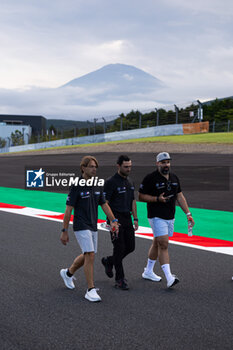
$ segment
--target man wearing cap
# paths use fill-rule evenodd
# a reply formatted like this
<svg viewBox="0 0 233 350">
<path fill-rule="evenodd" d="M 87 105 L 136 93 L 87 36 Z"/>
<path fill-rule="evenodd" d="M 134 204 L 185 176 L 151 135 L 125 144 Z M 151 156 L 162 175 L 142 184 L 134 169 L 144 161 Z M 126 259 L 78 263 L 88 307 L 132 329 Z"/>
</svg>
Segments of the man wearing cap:
<svg viewBox="0 0 233 350">
<path fill-rule="evenodd" d="M 157 170 L 147 175 L 143 180 L 140 186 L 139 193 L 139 200 L 147 203 L 148 219 L 154 235 L 153 242 L 149 250 L 147 265 L 143 272 L 142 277 L 156 282 L 161 281 L 161 277 L 156 275 L 153 271 L 154 266 L 158 257 L 162 269 L 165 275 L 167 282 L 167 287 L 170 288 L 179 282 L 179 278 L 171 273 L 168 250 L 169 237 L 173 237 L 174 225 L 175 205 L 177 200 L 177 202 L 194 226 L 194 221 L 189 210 L 186 200 L 181 190 L 179 179 L 175 174 L 170 172 L 170 155 L 166 152 L 162 152 L 157 155 L 156 160 Z"/>
</svg>

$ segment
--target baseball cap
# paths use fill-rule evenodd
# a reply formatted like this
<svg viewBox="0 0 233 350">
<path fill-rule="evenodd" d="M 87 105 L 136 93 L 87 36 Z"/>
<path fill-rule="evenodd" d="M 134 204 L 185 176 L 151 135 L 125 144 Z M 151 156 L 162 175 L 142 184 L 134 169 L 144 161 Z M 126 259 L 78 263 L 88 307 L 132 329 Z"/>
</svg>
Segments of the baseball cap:
<svg viewBox="0 0 233 350">
<path fill-rule="evenodd" d="M 164 160 L 170 160 L 171 158 L 169 154 L 170 153 L 164 152 L 162 152 L 158 154 L 156 158 L 157 162 L 160 162 Z"/>
</svg>

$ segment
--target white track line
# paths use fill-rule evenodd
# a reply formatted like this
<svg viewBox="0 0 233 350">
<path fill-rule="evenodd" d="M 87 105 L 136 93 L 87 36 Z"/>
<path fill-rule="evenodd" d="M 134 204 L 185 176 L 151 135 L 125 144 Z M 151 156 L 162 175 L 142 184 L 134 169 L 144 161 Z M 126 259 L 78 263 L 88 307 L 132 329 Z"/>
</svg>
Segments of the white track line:
<svg viewBox="0 0 233 350">
<path fill-rule="evenodd" d="M 34 217 L 47 220 L 59 222 L 63 221 L 60 219 L 41 216 L 42 215 L 52 215 L 56 216 L 64 213 L 61 213 L 45 210 L 27 207 L 19 209 L 17 208 L 0 208 L 0 211 L 16 214 L 25 215 L 25 216 Z M 182 246 L 206 251 L 224 254 L 229 255 L 233 255 L 233 247 L 205 247 L 186 243 L 174 241 L 171 241 L 168 243 Z M 153 233 L 152 232 L 151 228 L 147 227 L 139 226 L 139 230 L 138 228 L 139 233 L 136 233 L 136 237 L 152 240 L 154 238 L 147 236 L 139 234 L 141 233 L 149 233 Z M 107 231 L 109 230 L 102 228 L 99 223 L 98 225 L 98 229 L 102 231 Z"/>
</svg>

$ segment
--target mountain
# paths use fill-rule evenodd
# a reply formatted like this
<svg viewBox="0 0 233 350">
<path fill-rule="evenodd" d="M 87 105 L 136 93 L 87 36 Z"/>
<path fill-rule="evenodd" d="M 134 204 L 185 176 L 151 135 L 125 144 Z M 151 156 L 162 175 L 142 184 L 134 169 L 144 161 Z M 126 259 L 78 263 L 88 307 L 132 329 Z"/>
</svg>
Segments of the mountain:
<svg viewBox="0 0 233 350">
<path fill-rule="evenodd" d="M 52 126 L 55 128 L 61 128 L 64 130 L 70 130 L 74 128 L 74 127 L 79 128 L 88 128 L 88 124 L 89 125 L 87 121 L 66 120 L 64 120 L 66 119 L 46 119 L 46 129 L 48 129 Z M 107 126 L 113 124 L 113 121 L 109 121 L 111 122 L 106 122 L 106 124 Z M 98 125 L 102 123 L 103 125 L 103 121 L 102 119 L 96 123 L 98 124 Z M 91 125 L 92 127 L 94 126 L 92 125 Z"/>
<path fill-rule="evenodd" d="M 167 96 L 165 86 L 162 81 L 140 69 L 133 66 L 122 64 L 109 64 L 95 71 L 72 80 L 64 85 L 57 88 L 46 88 L 32 87 L 24 91 L 0 89 L 0 113 L 5 114 L 42 115 L 49 119 L 60 119 L 80 121 L 93 120 L 98 117 L 98 122 L 104 117 L 109 122 L 122 113 L 127 113 L 133 110 L 147 110 L 164 105 L 165 101 L 161 100 L 161 94 Z"/>
<path fill-rule="evenodd" d="M 122 64 L 109 64 L 97 70 L 85 75 L 75 79 L 60 87 L 61 88 L 73 87 L 74 88 L 88 89 L 89 91 L 93 91 L 93 96 L 95 100 L 95 93 L 98 100 L 100 100 L 102 96 L 106 99 L 123 99 L 127 98 L 131 95 L 143 95 L 160 89 L 165 86 L 161 81 L 148 73 L 144 72 L 144 71 L 133 66 Z"/>
<path fill-rule="evenodd" d="M 47 119 L 46 122 L 46 129 L 48 129 L 52 126 L 56 128 L 62 128 L 65 130 L 69 130 L 75 127 L 78 128 L 84 128 L 88 126 L 86 121 L 76 121 L 72 120 L 56 119 Z"/>
</svg>

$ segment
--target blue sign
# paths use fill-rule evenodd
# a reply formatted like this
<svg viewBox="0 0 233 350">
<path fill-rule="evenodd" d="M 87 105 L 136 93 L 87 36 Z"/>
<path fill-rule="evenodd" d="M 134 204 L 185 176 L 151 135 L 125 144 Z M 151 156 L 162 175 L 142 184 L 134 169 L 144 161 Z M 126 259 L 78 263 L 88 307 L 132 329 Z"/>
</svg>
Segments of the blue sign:
<svg viewBox="0 0 233 350">
<path fill-rule="evenodd" d="M 39 170 L 27 170 L 26 173 L 26 187 L 31 188 L 35 188 L 44 187 L 44 172 L 41 167 Z"/>
</svg>

